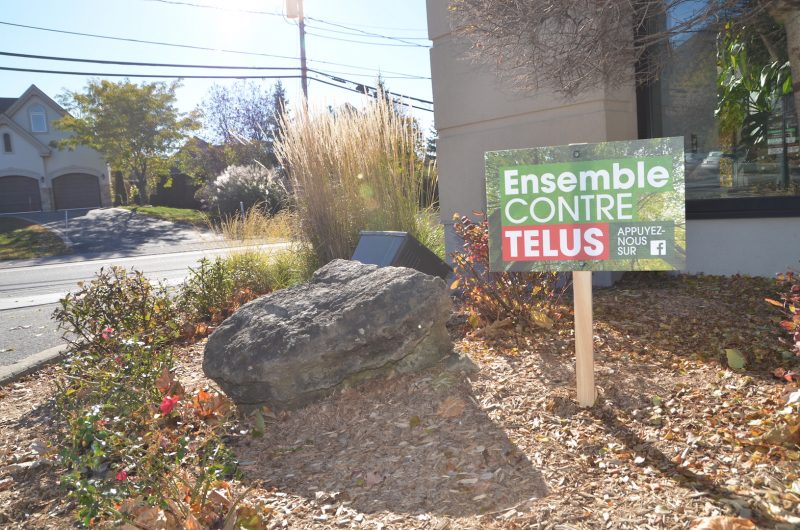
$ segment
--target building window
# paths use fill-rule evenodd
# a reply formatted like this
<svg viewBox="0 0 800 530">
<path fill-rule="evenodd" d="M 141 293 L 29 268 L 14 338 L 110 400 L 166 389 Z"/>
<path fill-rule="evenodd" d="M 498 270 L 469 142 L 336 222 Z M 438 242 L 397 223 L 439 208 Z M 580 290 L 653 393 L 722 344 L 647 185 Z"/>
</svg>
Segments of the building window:
<svg viewBox="0 0 800 530">
<path fill-rule="evenodd" d="M 11 135 L 8 133 L 3 133 L 3 149 L 5 153 L 11 153 L 12 151 L 12 146 Z"/>
<path fill-rule="evenodd" d="M 42 105 L 37 104 L 31 106 L 29 111 L 31 127 L 31 131 L 35 133 L 40 133 L 47 132 L 47 119 L 45 110 Z"/>
<path fill-rule="evenodd" d="M 684 136 L 685 154 L 687 213 L 688 218 L 730 217 L 772 215 L 795 210 L 800 203 L 800 140 L 798 114 L 791 86 L 785 30 L 765 13 L 757 22 L 734 30 L 713 20 L 703 29 L 676 36 L 670 43 L 670 59 L 658 80 L 638 92 L 639 137 Z M 660 30 L 677 27 L 687 15 L 675 8 L 668 18 L 661 21 Z"/>
</svg>

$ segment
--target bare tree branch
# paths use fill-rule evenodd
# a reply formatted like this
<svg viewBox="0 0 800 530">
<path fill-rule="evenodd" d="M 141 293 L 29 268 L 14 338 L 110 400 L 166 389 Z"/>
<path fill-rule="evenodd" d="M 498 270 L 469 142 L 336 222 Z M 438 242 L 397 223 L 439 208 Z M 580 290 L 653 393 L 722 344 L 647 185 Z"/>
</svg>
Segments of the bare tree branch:
<svg viewBox="0 0 800 530">
<path fill-rule="evenodd" d="M 492 65 L 501 79 L 519 91 L 526 92 L 540 88 L 550 88 L 569 97 L 599 86 L 617 87 L 631 82 L 644 83 L 657 78 L 668 60 L 674 39 L 689 33 L 706 31 L 717 32 L 727 23 L 746 25 L 756 20 L 777 5 L 796 4 L 798 0 L 708 0 L 702 3 L 695 0 L 450 0 L 449 8 L 452 28 L 455 36 L 468 42 L 469 56 L 476 62 Z"/>
</svg>

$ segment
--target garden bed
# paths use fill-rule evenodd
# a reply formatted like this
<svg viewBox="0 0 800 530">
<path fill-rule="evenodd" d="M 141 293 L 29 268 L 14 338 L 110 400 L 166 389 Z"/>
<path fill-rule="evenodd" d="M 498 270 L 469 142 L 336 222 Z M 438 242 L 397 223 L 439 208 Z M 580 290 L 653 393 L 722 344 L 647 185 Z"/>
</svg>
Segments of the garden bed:
<svg viewBox="0 0 800 530">
<path fill-rule="evenodd" d="M 741 514 L 764 528 L 796 528 L 800 521 L 800 435 L 796 413 L 780 415 L 795 384 L 773 378 L 774 368 L 791 368 L 779 348 L 774 314 L 762 299 L 772 294 L 770 282 L 741 278 L 731 279 L 638 275 L 614 288 L 595 292 L 597 405 L 586 411 L 574 405 L 574 344 L 568 324 L 526 336 L 506 328 L 476 335 L 454 328 L 457 349 L 473 360 L 439 366 L 426 372 L 363 385 L 291 414 L 268 415 L 265 435 L 239 434 L 229 438 L 244 477 L 232 489 L 239 493 L 248 487 L 247 500 L 263 514 L 266 528 L 683 528 L 698 517 Z M 5 528 L 73 528 L 74 518 L 57 483 L 59 470 L 48 451 L 52 382 L 56 366 L 0 390 L 0 525 Z M 203 344 L 181 348 L 177 376 L 188 389 L 209 384 L 200 371 Z M 727 368 L 725 349 L 737 349 L 749 362 L 739 373 Z"/>
</svg>

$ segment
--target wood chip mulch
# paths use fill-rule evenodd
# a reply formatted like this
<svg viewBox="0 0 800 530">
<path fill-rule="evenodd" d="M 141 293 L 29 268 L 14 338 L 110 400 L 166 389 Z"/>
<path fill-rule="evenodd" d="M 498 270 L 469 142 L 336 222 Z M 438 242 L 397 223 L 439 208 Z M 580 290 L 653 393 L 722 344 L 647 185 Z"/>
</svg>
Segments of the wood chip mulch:
<svg viewBox="0 0 800 530">
<path fill-rule="evenodd" d="M 772 378 L 772 369 L 793 367 L 777 340 L 776 316 L 762 298 L 774 295 L 769 282 L 748 278 L 672 277 L 661 275 L 634 275 L 614 288 L 594 292 L 597 404 L 592 409 L 579 409 L 574 400 L 574 341 L 568 324 L 524 335 L 510 328 L 479 337 L 462 329 L 454 332 L 456 349 L 465 356 L 418 374 L 397 376 L 352 388 L 302 410 L 270 418 L 264 437 L 241 434 L 230 439 L 244 475 L 239 489 L 250 488 L 247 501 L 263 509 L 269 528 L 453 528 L 685 528 L 697 518 L 724 514 L 751 519 L 761 528 L 800 528 L 800 419 L 785 407 L 787 394 L 797 390 L 797 384 Z M 54 465 L 41 463 L 22 468 L 18 464 L 48 460 L 47 400 L 52 393 L 52 373 L 45 371 L 0 391 L 0 528 L 64 528 L 72 524 Z M 201 372 L 202 343 L 182 350 L 178 376 L 187 388 L 210 385 Z M 749 363 L 743 372 L 732 371 L 725 363 L 725 349 L 738 349 Z"/>
</svg>

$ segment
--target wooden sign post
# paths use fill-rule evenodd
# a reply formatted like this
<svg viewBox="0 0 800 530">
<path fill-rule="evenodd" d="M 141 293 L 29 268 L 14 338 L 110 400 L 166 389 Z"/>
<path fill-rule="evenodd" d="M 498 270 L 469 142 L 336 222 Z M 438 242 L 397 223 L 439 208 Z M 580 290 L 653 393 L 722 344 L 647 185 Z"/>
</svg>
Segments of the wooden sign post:
<svg viewBox="0 0 800 530">
<path fill-rule="evenodd" d="M 513 272 L 572 271 L 573 278 L 577 400 L 581 407 L 593 407 L 596 397 L 594 378 L 592 297 L 592 271 L 626 271 L 681 270 L 685 262 L 685 169 L 682 137 L 590 144 L 579 144 L 486 152 L 485 156 L 487 213 L 489 221 L 489 265 L 491 271 Z"/>
<path fill-rule="evenodd" d="M 592 271 L 573 271 L 574 321 L 576 358 L 577 400 L 580 407 L 593 407 L 596 396 L 596 390 L 594 380 L 593 335 L 592 296 Z"/>
</svg>

